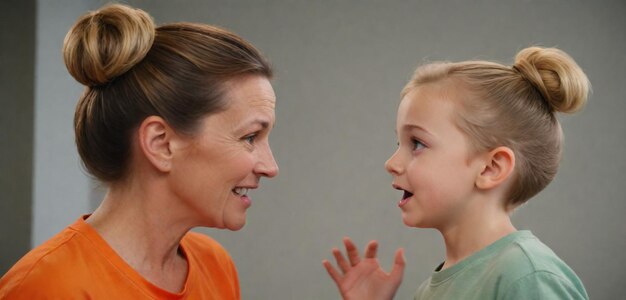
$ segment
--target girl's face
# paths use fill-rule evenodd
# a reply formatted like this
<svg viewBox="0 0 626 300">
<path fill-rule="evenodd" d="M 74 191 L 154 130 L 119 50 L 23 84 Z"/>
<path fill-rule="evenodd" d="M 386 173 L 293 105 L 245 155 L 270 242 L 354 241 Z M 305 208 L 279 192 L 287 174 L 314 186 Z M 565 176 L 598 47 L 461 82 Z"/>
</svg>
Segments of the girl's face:
<svg viewBox="0 0 626 300">
<path fill-rule="evenodd" d="M 479 162 L 472 157 L 466 135 L 454 123 L 454 113 L 457 105 L 454 100 L 459 95 L 452 84 L 433 83 L 416 87 L 403 98 L 399 107 L 397 118 L 397 132 L 399 147 L 385 164 L 387 171 L 393 175 L 393 188 L 405 191 L 399 203 L 404 223 L 408 226 L 426 228 L 434 228 L 442 230 L 458 221 L 466 211 L 465 207 L 474 190 L 474 181 L 480 170 Z"/>
<path fill-rule="evenodd" d="M 251 199 L 247 194 L 248 190 L 257 188 L 261 177 L 273 177 L 277 175 L 278 168 L 271 151 L 268 138 L 275 121 L 275 97 L 274 92 L 268 80 L 261 76 L 243 76 L 227 82 L 225 96 L 229 104 L 226 110 L 210 115 L 204 119 L 198 133 L 187 140 L 177 152 L 176 160 L 172 165 L 172 187 L 174 192 L 200 224 L 204 226 L 237 230 L 245 225 L 247 208 L 251 205 Z"/>
</svg>

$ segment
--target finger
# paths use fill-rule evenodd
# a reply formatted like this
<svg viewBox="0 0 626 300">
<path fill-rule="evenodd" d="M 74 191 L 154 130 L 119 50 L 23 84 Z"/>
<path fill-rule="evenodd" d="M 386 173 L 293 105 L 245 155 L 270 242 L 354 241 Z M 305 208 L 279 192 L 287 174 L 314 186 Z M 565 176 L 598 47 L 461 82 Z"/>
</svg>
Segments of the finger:
<svg viewBox="0 0 626 300">
<path fill-rule="evenodd" d="M 366 248 L 365 254 L 365 258 L 376 258 L 378 245 L 377 241 L 374 240 L 369 242 Z"/>
<path fill-rule="evenodd" d="M 360 262 L 360 258 L 357 247 L 356 247 L 349 237 L 345 237 L 343 241 L 346 248 L 348 258 L 352 267 L 356 265 Z"/>
<path fill-rule="evenodd" d="M 399 282 L 403 281 L 402 280 L 404 269 L 406 264 L 406 260 L 404 254 L 404 250 L 405 249 L 401 248 L 396 251 L 394 262 L 390 275 L 393 280 Z"/>
<path fill-rule="evenodd" d="M 332 252 L 336 260 L 337 264 L 341 270 L 344 274 L 348 272 L 350 268 L 350 266 L 339 249 L 338 248 L 334 248 L 333 247 Z"/>
<path fill-rule="evenodd" d="M 323 262 L 322 262 L 329 275 L 333 280 L 335 283 L 339 285 L 340 281 L 342 278 L 341 274 L 336 270 L 328 260 L 323 260 Z"/>
</svg>

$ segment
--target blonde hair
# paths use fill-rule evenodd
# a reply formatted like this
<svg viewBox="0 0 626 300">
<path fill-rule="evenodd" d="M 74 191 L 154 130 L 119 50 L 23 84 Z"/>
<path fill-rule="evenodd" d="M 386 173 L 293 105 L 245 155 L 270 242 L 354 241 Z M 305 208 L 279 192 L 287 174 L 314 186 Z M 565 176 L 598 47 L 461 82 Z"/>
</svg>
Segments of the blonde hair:
<svg viewBox="0 0 626 300">
<path fill-rule="evenodd" d="M 510 67 L 488 61 L 468 61 L 455 63 L 443 62 L 427 64 L 418 68 L 402 93 L 402 97 L 418 86 L 443 81 L 448 84 L 454 84 L 466 91 L 462 99 L 458 99 L 460 108 L 457 112 L 457 126 L 467 134 L 475 151 L 488 151 L 500 146 L 506 146 L 512 149 L 515 154 L 516 162 L 513 178 L 505 203 L 506 207 L 516 207 L 525 202 L 547 186 L 556 175 L 562 151 L 563 136 L 561 127 L 555 115 L 556 112 L 573 113 L 578 111 L 585 105 L 590 87 L 590 83 L 582 70 L 568 54 L 556 48 L 529 47 L 521 51 L 516 55 L 514 64 Z"/>
<path fill-rule="evenodd" d="M 270 65 L 255 47 L 237 35 L 224 29 L 204 24 L 184 23 L 174 23 L 156 27 L 151 17 L 145 11 L 118 4 L 104 6 L 98 10 L 81 16 L 66 35 L 63 48 L 64 60 L 69 73 L 86 88 L 77 105 L 74 120 L 76 145 L 84 165 L 91 174 L 105 182 L 117 181 L 127 175 L 130 156 L 132 131 L 148 116 L 155 115 L 163 118 L 177 131 L 188 134 L 193 134 L 201 118 L 227 108 L 228 100 L 223 97 L 225 83 L 234 77 L 246 74 L 257 74 L 271 79 L 272 73 Z"/>
</svg>

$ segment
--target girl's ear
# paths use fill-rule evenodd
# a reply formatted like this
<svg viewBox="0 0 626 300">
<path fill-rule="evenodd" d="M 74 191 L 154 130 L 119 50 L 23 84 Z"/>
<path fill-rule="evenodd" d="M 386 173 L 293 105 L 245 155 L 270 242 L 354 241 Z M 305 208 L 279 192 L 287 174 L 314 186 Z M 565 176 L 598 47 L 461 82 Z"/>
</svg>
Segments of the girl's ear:
<svg viewBox="0 0 626 300">
<path fill-rule="evenodd" d="M 158 170 L 162 172 L 168 172 L 171 170 L 172 150 L 171 144 L 173 136 L 173 132 L 165 120 L 157 116 L 149 116 L 140 124 L 138 132 L 139 144 L 141 151 L 148 161 Z"/>
<path fill-rule="evenodd" d="M 499 186 L 511 176 L 515 167 L 515 154 L 510 148 L 502 146 L 493 150 L 488 153 L 481 173 L 477 176 L 475 184 L 479 189 L 488 190 Z"/>
</svg>

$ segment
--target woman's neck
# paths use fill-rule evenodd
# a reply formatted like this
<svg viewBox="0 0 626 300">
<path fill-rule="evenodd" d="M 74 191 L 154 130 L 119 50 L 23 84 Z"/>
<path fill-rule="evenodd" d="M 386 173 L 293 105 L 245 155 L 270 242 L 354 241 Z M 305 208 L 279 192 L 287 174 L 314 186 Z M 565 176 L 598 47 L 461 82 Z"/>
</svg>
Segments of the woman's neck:
<svg viewBox="0 0 626 300">
<path fill-rule="evenodd" d="M 460 220 L 440 230 L 444 238 L 446 249 L 446 259 L 442 268 L 445 269 L 454 265 L 498 240 L 503 237 L 517 230 L 512 223 L 508 212 L 498 206 L 480 206 L 468 211 Z"/>
<path fill-rule="evenodd" d="M 169 291 L 176 292 L 180 291 L 184 285 L 187 271 L 187 262 L 179 250 L 179 242 L 185 234 L 192 226 L 186 223 L 184 218 L 175 218 L 176 212 L 165 204 L 173 199 L 163 199 L 165 194 L 156 187 L 144 188 L 140 185 L 127 185 L 123 187 L 115 186 L 110 188 L 102 203 L 87 220 L 86 220 L 118 254 L 128 264 L 150 282 Z"/>
</svg>

